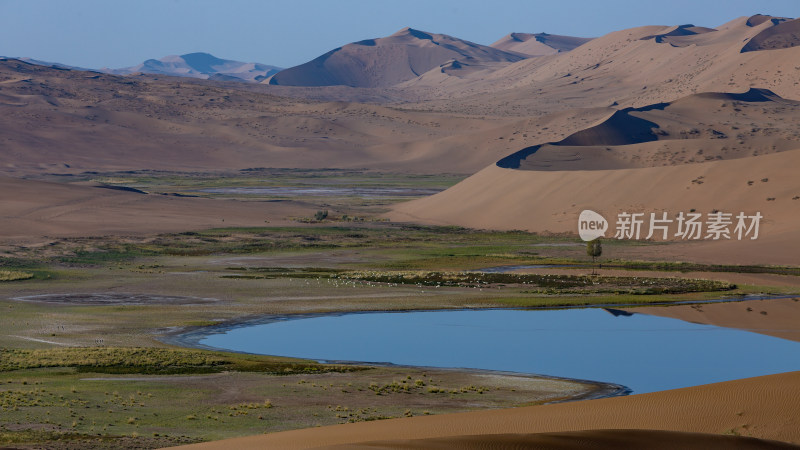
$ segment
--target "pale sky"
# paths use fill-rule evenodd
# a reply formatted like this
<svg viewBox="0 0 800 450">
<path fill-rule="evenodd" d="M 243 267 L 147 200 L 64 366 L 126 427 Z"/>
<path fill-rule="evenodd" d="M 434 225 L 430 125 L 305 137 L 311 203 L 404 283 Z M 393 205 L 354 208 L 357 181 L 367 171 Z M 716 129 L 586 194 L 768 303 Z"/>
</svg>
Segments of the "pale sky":
<svg viewBox="0 0 800 450">
<path fill-rule="evenodd" d="M 512 32 L 546 33 L 590 37 L 633 26 L 691 24 L 714 27 L 738 17 L 759 13 L 796 18 L 799 0 L 677 0 L 661 1 L 639 0 L 504 0 L 498 1 L 478 0 L 284 0 L 278 1 L 208 0 L 0 0 L 0 56 L 24 56 L 88 68 L 131 66 L 151 58 L 202 51 L 222 58 L 287 67 L 303 63 L 332 49 L 354 41 L 386 36 L 406 26 L 434 33 L 441 33 L 487 45 Z"/>
</svg>

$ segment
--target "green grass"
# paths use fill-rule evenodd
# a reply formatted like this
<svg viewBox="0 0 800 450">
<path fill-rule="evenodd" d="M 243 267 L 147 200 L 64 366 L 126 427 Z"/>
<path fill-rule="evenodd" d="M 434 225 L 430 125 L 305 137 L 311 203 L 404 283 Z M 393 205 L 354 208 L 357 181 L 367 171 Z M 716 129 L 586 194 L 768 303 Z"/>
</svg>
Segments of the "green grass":
<svg viewBox="0 0 800 450">
<path fill-rule="evenodd" d="M 18 370 L 62 367 L 75 369 L 79 372 L 125 374 L 182 374 L 215 373 L 225 371 L 234 371 L 257 372 L 284 375 L 302 373 L 347 372 L 364 369 L 356 366 L 326 365 L 283 358 L 194 350 L 155 348 L 60 348 L 29 350 L 17 349 L 0 349 L 0 372 Z"/>
<path fill-rule="evenodd" d="M 736 289 L 736 285 L 724 282 L 696 279 L 598 276 L 571 275 L 493 273 L 467 272 L 431 272 L 425 271 L 395 272 L 365 271 L 338 274 L 332 276 L 343 279 L 393 284 L 407 284 L 419 286 L 474 287 L 488 287 L 494 285 L 513 285 L 526 288 L 540 288 L 535 293 L 558 294 L 568 292 L 605 293 L 643 295 L 678 294 L 693 292 L 726 291 Z"/>
<path fill-rule="evenodd" d="M 0 270 L 0 282 L 4 282 L 25 280 L 30 279 L 34 277 L 34 273 L 20 271 L 8 270 Z"/>
<path fill-rule="evenodd" d="M 755 273 L 776 274 L 800 276 L 800 267 L 761 265 L 737 265 L 705 264 L 681 262 L 670 262 L 658 261 L 654 262 L 646 261 L 621 261 L 614 260 L 603 263 L 604 267 L 632 270 L 671 271 L 680 272 L 717 272 L 740 273 Z"/>
</svg>

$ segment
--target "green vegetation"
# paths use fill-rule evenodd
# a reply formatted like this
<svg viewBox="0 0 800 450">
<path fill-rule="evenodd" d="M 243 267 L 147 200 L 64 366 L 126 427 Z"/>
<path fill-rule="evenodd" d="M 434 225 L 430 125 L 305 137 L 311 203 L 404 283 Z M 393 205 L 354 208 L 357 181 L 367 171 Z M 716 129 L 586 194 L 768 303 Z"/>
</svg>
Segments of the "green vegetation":
<svg viewBox="0 0 800 450">
<path fill-rule="evenodd" d="M 600 239 L 598 238 L 593 240 L 586 243 L 586 251 L 588 256 L 592 258 L 592 263 L 594 267 L 596 259 L 602 255 L 602 244 Z M 593 269 L 593 275 L 595 272 L 593 267 Z"/>
<path fill-rule="evenodd" d="M 0 282 L 11 281 L 25 280 L 30 279 L 34 277 L 34 273 L 20 271 L 4 270 L 0 270 Z"/>
<path fill-rule="evenodd" d="M 564 275 L 462 272 L 432 272 L 419 271 L 415 272 L 350 272 L 333 276 L 344 279 L 395 284 L 409 284 L 419 286 L 481 287 L 508 286 L 543 288 L 535 291 L 522 291 L 526 292 L 555 294 L 564 293 L 608 293 L 645 295 L 668 294 L 681 294 L 693 292 L 726 291 L 734 290 L 737 286 L 729 283 L 699 279 L 624 277 Z"/>
<path fill-rule="evenodd" d="M 69 367 L 81 372 L 121 374 L 179 374 L 216 373 L 224 371 L 237 371 L 258 372 L 282 375 L 304 373 L 349 372 L 365 369 L 357 366 L 327 365 L 262 356 L 192 350 L 157 348 L 94 348 L 62 348 L 29 350 L 0 348 L 0 372 L 5 371 L 39 368 Z"/>
<path fill-rule="evenodd" d="M 315 214 L 314 219 L 319 222 L 323 221 L 324 220 L 328 217 L 328 211 L 326 210 L 318 210 Z"/>
<path fill-rule="evenodd" d="M 605 267 L 632 270 L 672 271 L 679 272 L 716 272 L 739 273 L 752 273 L 775 274 L 800 276 L 800 267 L 777 266 L 761 265 L 737 265 L 705 264 L 681 262 L 647 261 L 628 261 L 616 260 L 604 265 Z"/>
</svg>

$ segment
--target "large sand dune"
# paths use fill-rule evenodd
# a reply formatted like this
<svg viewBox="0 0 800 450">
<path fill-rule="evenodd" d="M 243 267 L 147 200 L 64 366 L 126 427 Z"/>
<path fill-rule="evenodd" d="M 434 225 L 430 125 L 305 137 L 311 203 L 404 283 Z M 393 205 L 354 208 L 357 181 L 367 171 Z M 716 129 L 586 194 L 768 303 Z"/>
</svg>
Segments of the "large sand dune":
<svg viewBox="0 0 800 450">
<path fill-rule="evenodd" d="M 677 213 L 695 211 L 705 214 L 717 210 L 735 214 L 760 212 L 764 217 L 758 239 L 729 240 L 694 242 L 667 251 L 659 256 L 681 260 L 750 263 L 796 264 L 800 245 L 800 238 L 796 231 L 800 225 L 800 187 L 797 182 L 796 169 L 800 163 L 800 149 L 753 157 L 673 166 L 609 170 L 543 171 L 506 169 L 493 165 L 451 188 L 437 195 L 399 205 L 390 215 L 391 219 L 495 229 L 522 229 L 540 232 L 577 233 L 577 219 L 582 210 L 589 209 L 602 213 L 612 224 L 607 237 L 614 236 L 613 223 L 620 212 L 668 213 L 673 218 Z"/>
<path fill-rule="evenodd" d="M 754 87 L 768 89 L 785 98 L 800 100 L 800 73 L 795 69 L 799 49 L 792 46 L 795 22 L 782 22 L 762 15 L 752 18 L 742 17 L 714 28 L 686 26 L 647 26 L 617 31 L 592 40 L 566 53 L 527 59 L 501 68 L 487 75 L 483 74 L 441 87 L 420 81 L 418 88 L 427 88 L 430 99 L 426 107 L 452 111 L 470 111 L 486 114 L 504 113 L 525 114 L 579 107 L 604 107 L 615 103 L 623 107 L 638 107 L 661 102 L 669 102 L 694 93 L 731 91 L 742 92 Z M 741 52 L 755 38 L 754 46 L 771 50 Z M 762 40 L 774 43 L 756 44 Z"/>
<path fill-rule="evenodd" d="M 307 63 L 284 70 L 264 81 L 273 85 L 300 86 L 316 86 L 343 85 L 355 87 L 388 87 L 414 78 L 451 60 L 456 60 L 472 65 L 488 65 L 513 62 L 523 59 L 521 55 L 466 41 L 446 35 L 429 33 L 409 28 L 405 28 L 388 37 L 361 41 L 337 48 Z"/>
<path fill-rule="evenodd" d="M 740 435 L 800 444 L 800 417 L 797 413 L 800 394 L 800 371 L 675 390 L 613 398 L 540 406 L 348 424 L 285 432 L 192 445 L 184 448 L 208 449 L 251 448 L 309 449 L 335 445 L 384 441 L 380 446 L 358 446 L 341 448 L 405 448 L 406 440 L 437 439 L 430 444 L 416 448 L 497 448 L 492 438 L 477 438 L 473 441 L 465 436 L 509 434 L 562 433 L 556 442 L 573 447 L 585 439 L 598 444 L 597 448 L 614 448 L 619 445 L 649 445 L 643 448 L 660 448 L 658 442 L 668 437 L 690 445 L 692 441 L 706 444 L 713 448 L 770 448 L 745 441 L 731 442 L 724 437 L 702 436 L 678 436 L 660 432 L 649 434 L 643 431 L 632 433 L 610 431 L 589 433 L 575 433 L 587 430 L 658 430 L 680 432 Z M 552 436 L 530 436 L 532 443 L 552 442 Z M 523 446 L 528 437 L 504 437 Z"/>
<path fill-rule="evenodd" d="M 775 26 L 765 29 L 755 36 L 742 48 L 742 52 L 770 50 L 794 47 L 800 45 L 800 20 L 796 19 L 787 21 L 773 19 Z"/>
<path fill-rule="evenodd" d="M 528 33 L 510 33 L 489 46 L 505 51 L 520 54 L 526 57 L 531 57 L 549 55 L 569 51 L 591 40 L 591 38 L 584 38 L 543 33 L 532 34 Z"/>
<path fill-rule="evenodd" d="M 800 131 L 797 127 L 800 103 L 780 98 L 768 90 L 751 89 L 743 93 L 708 93 L 692 95 L 672 102 L 618 110 L 611 109 L 605 118 L 557 142 L 528 147 L 512 154 L 448 190 L 434 196 L 400 205 L 389 215 L 394 219 L 498 229 L 523 229 L 538 232 L 577 233 L 577 217 L 583 209 L 601 212 L 613 225 L 606 237 L 614 236 L 613 224 L 619 213 L 669 213 L 671 219 L 681 212 L 763 214 L 764 220 L 758 240 L 721 240 L 717 242 L 697 242 L 669 249 L 672 257 L 697 261 L 795 264 L 800 245 L 800 236 L 795 231 L 800 225 L 800 190 L 794 168 L 800 163 Z M 681 240 L 672 233 L 667 239 Z"/>
<path fill-rule="evenodd" d="M 571 135 L 560 141 L 526 148 L 505 158 L 497 164 L 502 167 L 530 170 L 601 170 L 686 164 L 748 157 L 800 148 L 800 102 L 782 99 L 768 90 L 751 89 L 744 93 L 713 93 L 695 94 L 670 103 L 660 103 L 639 108 L 611 109 L 610 115 L 599 123 Z"/>
</svg>

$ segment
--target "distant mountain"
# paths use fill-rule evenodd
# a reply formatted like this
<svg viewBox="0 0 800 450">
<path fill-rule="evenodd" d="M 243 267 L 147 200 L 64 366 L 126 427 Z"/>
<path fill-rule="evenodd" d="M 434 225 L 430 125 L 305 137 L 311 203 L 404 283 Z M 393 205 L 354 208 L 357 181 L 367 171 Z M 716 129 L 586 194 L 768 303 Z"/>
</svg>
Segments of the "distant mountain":
<svg viewBox="0 0 800 450">
<path fill-rule="evenodd" d="M 171 55 L 157 60 L 153 59 L 147 60 L 137 66 L 116 69 L 102 68 L 102 72 L 120 75 L 126 75 L 139 72 L 144 73 L 207 79 L 244 81 L 251 82 L 259 82 L 280 71 L 278 67 L 257 63 L 250 63 L 221 59 L 207 53 L 191 53 L 182 55 Z"/>
<path fill-rule="evenodd" d="M 508 64 L 525 58 L 519 54 L 512 53 L 445 35 L 429 33 L 409 28 L 404 28 L 391 36 L 355 42 L 333 50 L 307 63 L 284 70 L 265 81 L 273 85 L 300 86 L 319 86 L 342 85 L 354 87 L 389 87 L 417 77 L 450 61 L 456 60 L 466 65 Z"/>
<path fill-rule="evenodd" d="M 569 51 L 593 39 L 568 36 L 554 35 L 543 33 L 532 34 L 526 33 L 512 33 L 490 45 L 490 47 L 528 57 L 542 56 Z"/>
</svg>

